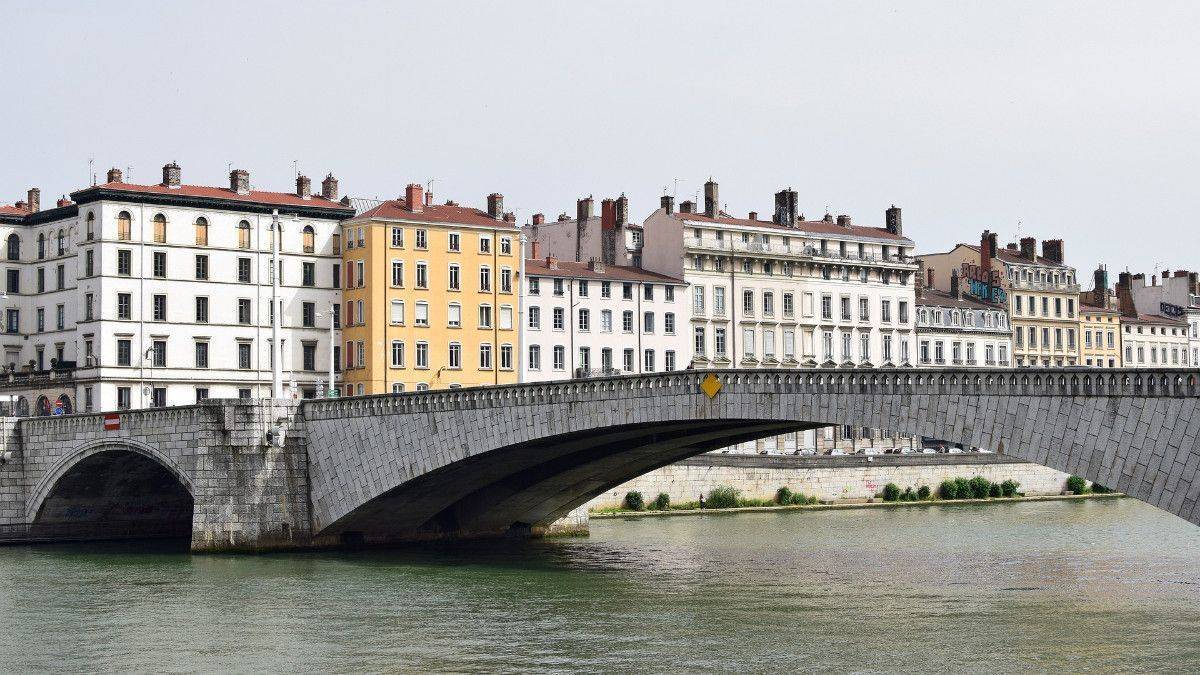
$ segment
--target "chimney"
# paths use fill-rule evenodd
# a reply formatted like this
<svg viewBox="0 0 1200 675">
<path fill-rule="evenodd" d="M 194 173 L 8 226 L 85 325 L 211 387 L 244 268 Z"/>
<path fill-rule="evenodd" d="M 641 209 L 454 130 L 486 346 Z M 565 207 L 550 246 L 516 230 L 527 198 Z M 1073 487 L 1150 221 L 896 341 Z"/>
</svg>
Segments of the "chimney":
<svg viewBox="0 0 1200 675">
<path fill-rule="evenodd" d="M 557 222 L 565 222 L 570 220 L 570 216 L 564 212 L 559 214 L 557 218 Z"/>
<path fill-rule="evenodd" d="M 546 259 L 547 268 L 551 270 L 559 270 L 559 261 L 555 256 L 549 255 Z"/>
<path fill-rule="evenodd" d="M 839 226 L 846 227 L 850 227 L 852 223 L 851 217 L 849 215 L 841 214 L 836 217 L 836 221 Z"/>
<path fill-rule="evenodd" d="M 588 222 L 592 218 L 593 200 L 589 194 L 589 197 L 577 200 L 577 213 L 575 239 L 575 243 L 574 262 L 583 262 L 583 242 L 586 237 Z"/>
<path fill-rule="evenodd" d="M 424 206 L 432 206 L 434 197 L 433 192 L 430 190 L 425 192 L 424 197 Z"/>
<path fill-rule="evenodd" d="M 935 288 L 935 269 L 926 269 L 926 286 L 931 289 Z"/>
<path fill-rule="evenodd" d="M 960 278 L 957 270 L 952 270 L 950 280 L 950 294 L 957 299 L 962 299 L 962 290 L 960 286 Z"/>
<path fill-rule="evenodd" d="M 680 203 L 680 213 L 687 213 L 689 214 L 694 212 L 694 201 L 686 200 Z"/>
<path fill-rule="evenodd" d="M 624 227 L 628 222 L 628 199 L 623 192 L 616 200 L 616 218 L 615 222 L 618 227 Z"/>
<path fill-rule="evenodd" d="M 240 195 L 246 195 L 250 193 L 249 182 L 249 173 L 241 169 L 236 169 L 231 171 L 229 175 L 230 185 L 230 190 L 235 192 Z"/>
<path fill-rule="evenodd" d="M 998 238 L 996 233 L 992 233 L 988 230 L 984 230 L 981 236 L 980 253 L 980 268 L 984 279 L 990 282 L 992 267 L 992 259 L 996 257 L 997 253 L 996 249 Z"/>
<path fill-rule="evenodd" d="M 902 219 L 902 215 L 901 208 L 897 207 L 894 204 L 885 211 L 885 227 L 888 232 L 899 236 L 903 236 Z"/>
<path fill-rule="evenodd" d="M 1131 292 L 1132 278 L 1129 272 L 1123 272 L 1119 274 L 1118 281 L 1116 288 L 1116 293 L 1118 301 L 1118 309 L 1123 315 L 1136 317 L 1137 313 Z"/>
<path fill-rule="evenodd" d="M 823 222 L 831 223 L 835 222 L 833 215 L 827 212 L 822 218 Z"/>
<path fill-rule="evenodd" d="M 674 198 L 669 195 L 663 195 L 660 199 L 660 207 L 669 215 L 674 213 Z"/>
<path fill-rule="evenodd" d="M 516 218 L 515 213 L 511 211 L 503 213 L 503 221 L 510 223 L 516 223 Z"/>
<path fill-rule="evenodd" d="M 758 213 L 755 211 L 750 211 L 748 215 L 748 219 L 753 221 L 757 221 L 758 219 Z"/>
<path fill-rule="evenodd" d="M 28 189 L 27 196 L 28 208 L 31 213 L 37 213 L 40 209 L 40 189 L 35 187 Z"/>
<path fill-rule="evenodd" d="M 775 195 L 775 211 L 774 222 L 779 225 L 790 227 L 795 225 L 797 214 L 797 193 L 790 189 L 778 191 Z"/>
<path fill-rule="evenodd" d="M 311 196 L 311 181 L 307 176 L 299 175 L 296 179 L 296 194 L 303 199 L 309 199 Z"/>
<path fill-rule="evenodd" d="M 330 172 L 322 182 L 322 198 L 332 201 L 337 201 L 338 197 L 338 181 Z"/>
<path fill-rule="evenodd" d="M 1011 242 L 1006 245 L 1006 249 L 1010 251 L 1017 252 L 1018 250 L 1018 246 L 1015 242 Z"/>
<path fill-rule="evenodd" d="M 162 172 L 163 178 L 162 185 L 171 188 L 178 188 L 181 184 L 181 168 L 177 163 L 173 162 L 164 166 Z"/>
<path fill-rule="evenodd" d="M 415 213 L 423 211 L 424 203 L 423 187 L 419 184 L 415 183 L 411 183 L 406 186 L 405 198 L 406 206 L 410 211 Z"/>
<path fill-rule="evenodd" d="M 593 199 L 590 195 L 589 197 L 580 199 L 577 200 L 577 222 L 582 223 L 586 221 L 592 217 Z"/>
<path fill-rule="evenodd" d="M 541 248 L 540 241 L 536 240 L 532 240 L 531 245 L 530 258 L 536 260 L 541 258 Z"/>
<path fill-rule="evenodd" d="M 1108 286 L 1108 277 L 1106 268 L 1101 264 L 1094 272 L 1094 287 L 1097 294 L 1097 298 L 1102 298 L 1107 294 Z M 1097 305 L 1104 306 L 1099 301 Z"/>
<path fill-rule="evenodd" d="M 606 268 L 604 261 L 594 257 L 592 257 L 588 263 L 588 269 L 595 272 L 602 274 L 605 272 Z"/>
<path fill-rule="evenodd" d="M 1020 238 L 1020 253 L 1021 257 L 1030 260 L 1036 260 L 1036 238 L 1031 237 Z"/>
<path fill-rule="evenodd" d="M 917 263 L 918 269 L 914 278 L 914 291 L 917 298 L 923 297 L 924 295 L 926 272 L 925 262 L 918 258 Z"/>
<path fill-rule="evenodd" d="M 27 202 L 23 201 L 18 201 L 13 205 L 18 209 L 23 210 L 27 210 L 27 206 L 28 206 Z"/>
<path fill-rule="evenodd" d="M 543 224 L 545 220 L 545 216 L 541 213 L 533 214 L 532 221 L 533 226 L 539 225 Z M 535 258 L 538 256 L 534 256 Z"/>
<path fill-rule="evenodd" d="M 121 170 L 115 167 L 109 169 L 107 173 L 107 183 L 119 183 L 123 182 L 123 175 Z"/>
<path fill-rule="evenodd" d="M 718 184 L 710 178 L 704 185 L 704 201 L 705 215 L 711 218 L 716 218 L 719 214 L 719 191 Z"/>
<path fill-rule="evenodd" d="M 1042 243 L 1042 256 L 1045 258 L 1057 263 L 1062 264 L 1064 259 L 1063 252 L 1063 239 L 1054 239 L 1052 240 L 1044 240 Z"/>
<path fill-rule="evenodd" d="M 498 193 L 492 193 L 487 197 L 488 211 L 488 216 L 495 220 L 501 220 L 503 217 L 503 196 Z"/>
<path fill-rule="evenodd" d="M 71 205 L 72 202 L 64 196 L 57 200 L 57 207 L 63 207 Z"/>
<path fill-rule="evenodd" d="M 603 199 L 601 205 L 601 230 L 608 230 L 616 228 L 617 214 L 616 202 L 612 199 Z"/>
</svg>

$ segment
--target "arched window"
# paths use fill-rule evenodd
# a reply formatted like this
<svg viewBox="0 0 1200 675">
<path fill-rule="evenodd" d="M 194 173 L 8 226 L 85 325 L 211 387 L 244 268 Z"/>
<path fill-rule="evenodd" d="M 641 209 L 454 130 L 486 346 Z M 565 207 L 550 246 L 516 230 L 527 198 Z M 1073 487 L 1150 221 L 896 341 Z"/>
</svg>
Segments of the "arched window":
<svg viewBox="0 0 1200 675">
<path fill-rule="evenodd" d="M 95 217 L 94 212 L 88 212 L 86 219 L 86 239 L 90 240 L 94 239 L 94 227 Z"/>
<path fill-rule="evenodd" d="M 315 252 L 315 229 L 310 225 L 306 225 L 303 230 L 303 252 L 311 254 Z"/>
<path fill-rule="evenodd" d="M 196 246 L 208 246 L 208 223 L 206 219 L 200 216 L 195 222 Z"/>
<path fill-rule="evenodd" d="M 158 214 L 154 216 L 153 223 L 153 241 L 157 243 L 166 243 L 166 217 L 162 214 Z"/>
<path fill-rule="evenodd" d="M 61 256 L 65 254 L 65 236 L 64 231 L 60 229 L 57 234 L 57 255 Z"/>
<path fill-rule="evenodd" d="M 247 249 L 251 247 L 251 229 L 248 221 L 242 220 L 237 224 L 238 236 L 238 248 Z"/>
<path fill-rule="evenodd" d="M 131 239 L 131 217 L 129 213 L 124 210 L 117 215 L 117 240 L 127 241 Z"/>
<path fill-rule="evenodd" d="M 7 239 L 7 259 L 11 261 L 20 261 L 20 237 L 15 233 L 11 233 Z"/>
<path fill-rule="evenodd" d="M 44 233 L 39 233 L 38 238 L 38 245 L 37 258 L 42 260 L 45 256 L 45 237 Z"/>
</svg>

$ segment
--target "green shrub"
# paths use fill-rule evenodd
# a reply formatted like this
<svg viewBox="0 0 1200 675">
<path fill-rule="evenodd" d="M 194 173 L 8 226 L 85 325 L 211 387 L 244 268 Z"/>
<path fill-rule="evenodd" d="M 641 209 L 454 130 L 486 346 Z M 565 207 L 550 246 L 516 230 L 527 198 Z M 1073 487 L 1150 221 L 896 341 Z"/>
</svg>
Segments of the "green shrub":
<svg viewBox="0 0 1200 675">
<path fill-rule="evenodd" d="M 642 511 L 645 507 L 644 499 L 641 493 L 637 491 L 631 491 L 626 494 L 624 498 L 624 507 L 629 510 L 636 511 Z"/>
<path fill-rule="evenodd" d="M 893 502 L 899 500 L 901 493 L 900 488 L 894 483 L 887 483 L 882 492 L 882 497 L 885 502 Z"/>
<path fill-rule="evenodd" d="M 1011 479 L 1001 482 L 1001 489 L 1003 497 L 1013 497 L 1017 495 L 1017 488 L 1019 487 L 1020 483 Z"/>
<path fill-rule="evenodd" d="M 766 507 L 775 506 L 776 502 L 772 499 L 756 498 L 742 498 L 737 500 L 737 507 Z"/>
<path fill-rule="evenodd" d="M 923 501 L 929 499 L 931 495 L 931 491 L 928 485 L 923 485 L 918 488 L 917 493 L 918 499 Z"/>
<path fill-rule="evenodd" d="M 1073 475 L 1066 480 L 1066 490 L 1078 495 L 1085 494 L 1087 490 L 1086 481 L 1084 478 Z"/>
<path fill-rule="evenodd" d="M 944 480 L 941 484 L 940 483 L 938 494 L 943 499 L 951 500 L 959 498 L 958 489 L 958 484 L 956 480 Z"/>
<path fill-rule="evenodd" d="M 809 498 L 802 493 L 796 492 L 791 494 L 789 503 L 793 505 L 800 505 L 807 504 Z"/>
<path fill-rule="evenodd" d="M 1113 490 L 1102 485 L 1097 483 L 1093 483 L 1091 487 L 1091 492 L 1098 494 L 1105 494 L 1113 492 Z"/>
<path fill-rule="evenodd" d="M 709 508 L 733 508 L 739 506 L 739 491 L 731 486 L 720 486 L 715 488 L 711 491 L 705 505 Z"/>
<path fill-rule="evenodd" d="M 670 498 L 668 494 L 661 491 L 651 505 L 651 509 L 663 511 L 670 509 Z"/>
<path fill-rule="evenodd" d="M 976 499 L 986 499 L 989 495 L 991 482 L 980 476 L 976 476 L 969 481 L 971 496 Z"/>
<path fill-rule="evenodd" d="M 775 501 L 777 504 L 784 505 L 791 504 L 794 495 L 788 487 L 785 486 L 778 489 L 775 495 Z"/>
<path fill-rule="evenodd" d="M 1001 485 L 997 483 L 991 483 L 989 488 L 989 492 L 988 496 L 992 498 L 997 498 L 1003 496 L 1003 491 Z"/>
</svg>

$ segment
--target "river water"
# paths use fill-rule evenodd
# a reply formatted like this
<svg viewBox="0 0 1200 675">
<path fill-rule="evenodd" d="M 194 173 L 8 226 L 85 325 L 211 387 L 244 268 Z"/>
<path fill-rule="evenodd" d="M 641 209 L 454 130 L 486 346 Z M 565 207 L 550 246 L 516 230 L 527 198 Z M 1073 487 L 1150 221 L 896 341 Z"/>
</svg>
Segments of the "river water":
<svg viewBox="0 0 1200 675">
<path fill-rule="evenodd" d="M 591 538 L 377 552 L 310 553 L 251 557 L 189 555 L 166 547 L 80 546 L 0 548 L 0 671 L 93 670 L 194 671 L 754 671 L 946 671 L 1149 670 L 1200 671 L 1200 528 L 1130 499 L 1116 500 L 700 516 L 659 519 L 593 521 Z"/>
</svg>

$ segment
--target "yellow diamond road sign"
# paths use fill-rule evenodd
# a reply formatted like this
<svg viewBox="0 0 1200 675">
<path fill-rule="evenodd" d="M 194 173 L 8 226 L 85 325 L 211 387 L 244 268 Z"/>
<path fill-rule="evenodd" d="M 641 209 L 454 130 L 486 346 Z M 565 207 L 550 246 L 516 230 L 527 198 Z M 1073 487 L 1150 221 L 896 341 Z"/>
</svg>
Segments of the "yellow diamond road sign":
<svg viewBox="0 0 1200 675">
<path fill-rule="evenodd" d="M 720 379 L 714 374 L 710 373 L 701 381 L 701 389 L 706 396 L 711 399 L 717 395 L 721 389 L 722 385 Z"/>
</svg>

